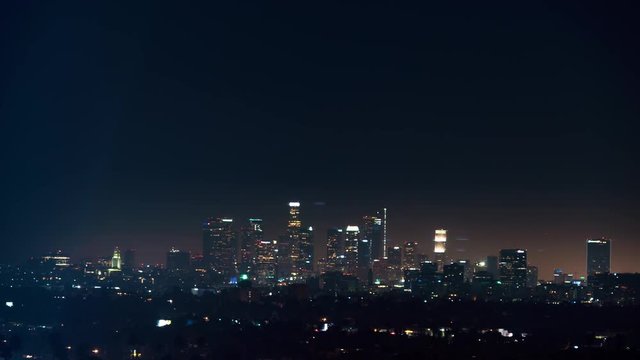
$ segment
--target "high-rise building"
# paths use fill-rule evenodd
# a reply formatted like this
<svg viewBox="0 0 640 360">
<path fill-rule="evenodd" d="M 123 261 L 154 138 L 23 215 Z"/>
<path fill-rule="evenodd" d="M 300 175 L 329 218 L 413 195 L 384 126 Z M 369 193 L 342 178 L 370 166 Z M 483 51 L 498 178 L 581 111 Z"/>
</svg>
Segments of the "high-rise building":
<svg viewBox="0 0 640 360">
<path fill-rule="evenodd" d="M 443 229 L 435 229 L 434 246 L 434 260 L 437 265 L 439 270 L 442 270 L 444 265 L 446 261 L 446 254 L 445 256 L 446 248 L 447 234 L 447 230 Z"/>
<path fill-rule="evenodd" d="M 418 243 L 414 241 L 408 241 L 404 243 L 404 253 L 402 258 L 403 260 L 403 266 L 402 264 L 403 269 L 413 269 L 411 268 L 417 269 L 419 268 L 418 253 Z"/>
<path fill-rule="evenodd" d="M 443 265 L 443 272 L 444 284 L 448 289 L 450 291 L 456 291 L 460 289 L 463 285 L 465 281 L 465 266 L 460 263 L 454 263 Z"/>
<path fill-rule="evenodd" d="M 186 251 L 182 251 L 178 249 L 172 248 L 167 252 L 166 259 L 166 269 L 173 271 L 180 271 L 189 270 L 191 261 L 191 256 L 190 252 Z"/>
<path fill-rule="evenodd" d="M 462 260 L 458 260 L 454 263 L 460 264 L 464 269 L 464 282 L 467 283 L 471 282 L 473 276 L 474 270 L 471 261 L 467 259 L 460 259 Z"/>
<path fill-rule="evenodd" d="M 387 247 L 387 257 L 386 261 L 388 278 L 387 280 L 393 282 L 397 282 L 401 280 L 402 276 L 402 249 L 398 245 L 393 247 Z"/>
<path fill-rule="evenodd" d="M 361 238 L 369 243 L 371 260 L 377 259 L 379 260 L 385 258 L 385 249 L 384 236 L 383 219 L 378 216 L 364 216 L 362 222 L 362 229 Z"/>
<path fill-rule="evenodd" d="M 258 285 L 273 285 L 276 281 L 277 259 L 277 240 L 260 240 L 256 245 L 256 257 L 254 277 Z"/>
<path fill-rule="evenodd" d="M 251 276 L 254 264 L 255 264 L 255 253 L 256 247 L 263 239 L 262 219 L 254 218 L 250 218 L 247 224 L 244 225 L 242 229 L 242 238 L 240 243 L 239 266 L 239 270 L 240 274 L 245 274 Z"/>
<path fill-rule="evenodd" d="M 358 226 L 353 225 L 349 225 L 346 229 L 345 234 L 345 273 L 349 275 L 357 276 L 358 272 L 358 248 L 360 236 L 360 230 Z"/>
<path fill-rule="evenodd" d="M 593 275 L 603 273 L 609 273 L 611 270 L 611 241 L 603 238 L 601 239 L 590 239 L 586 241 L 586 250 L 587 254 L 586 259 L 587 262 L 586 267 L 587 275 Z"/>
<path fill-rule="evenodd" d="M 276 258 L 277 268 L 277 277 L 279 281 L 284 280 L 290 280 L 293 265 L 292 262 L 292 253 L 291 238 L 287 235 L 281 235 L 277 242 L 277 254 Z"/>
<path fill-rule="evenodd" d="M 287 239 L 290 249 L 291 267 L 289 276 L 292 281 L 303 281 L 312 274 L 313 270 L 313 228 L 303 229 L 300 214 L 300 202 L 293 201 L 289 203 L 289 218 L 287 228 Z M 286 271 L 283 267 L 282 271 Z"/>
<path fill-rule="evenodd" d="M 387 252 L 387 257 L 389 266 L 397 266 L 399 269 L 402 265 L 402 249 L 398 246 L 393 246 L 395 247 L 390 247 Z"/>
<path fill-rule="evenodd" d="M 118 247 L 115 247 L 113 255 L 111 259 L 111 269 L 114 270 L 121 270 L 122 268 L 122 264 L 121 253 Z"/>
<path fill-rule="evenodd" d="M 344 233 L 343 229 L 339 228 L 332 228 L 327 231 L 327 243 L 326 266 L 325 271 L 344 271 L 344 262 L 345 257 L 344 253 L 345 249 L 345 240 Z"/>
<path fill-rule="evenodd" d="M 369 270 L 371 269 L 372 259 L 371 253 L 372 249 L 371 250 L 372 241 L 364 237 L 364 234 L 361 233 L 361 236 L 358 242 L 358 279 L 366 279 L 368 275 Z"/>
<path fill-rule="evenodd" d="M 299 278 L 304 279 L 308 278 L 313 274 L 315 257 L 314 259 L 313 227 L 309 227 L 300 230 L 300 235 L 298 243 L 298 254 L 297 263 L 294 264 Z"/>
<path fill-rule="evenodd" d="M 531 265 L 527 266 L 527 287 L 531 288 L 535 288 L 538 284 L 538 268 L 535 266 Z"/>
<path fill-rule="evenodd" d="M 500 280 L 504 286 L 516 289 L 521 289 L 526 287 L 527 283 L 527 252 L 523 249 L 502 249 L 500 252 L 500 260 L 499 264 Z"/>
<path fill-rule="evenodd" d="M 233 219 L 229 218 L 208 218 L 203 225 L 203 256 L 206 264 L 212 272 L 216 282 L 227 284 L 237 274 L 236 245 L 236 236 L 233 227 Z"/>
</svg>

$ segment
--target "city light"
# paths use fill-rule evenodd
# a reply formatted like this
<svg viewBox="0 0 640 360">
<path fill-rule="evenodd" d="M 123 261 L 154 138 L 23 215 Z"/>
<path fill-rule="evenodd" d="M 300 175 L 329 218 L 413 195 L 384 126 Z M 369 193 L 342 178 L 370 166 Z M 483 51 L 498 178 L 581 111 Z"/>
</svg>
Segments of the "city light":
<svg viewBox="0 0 640 360">
<path fill-rule="evenodd" d="M 161 319 L 157 321 L 156 326 L 159 327 L 163 327 L 168 326 L 172 324 L 172 320 L 165 319 Z"/>
</svg>

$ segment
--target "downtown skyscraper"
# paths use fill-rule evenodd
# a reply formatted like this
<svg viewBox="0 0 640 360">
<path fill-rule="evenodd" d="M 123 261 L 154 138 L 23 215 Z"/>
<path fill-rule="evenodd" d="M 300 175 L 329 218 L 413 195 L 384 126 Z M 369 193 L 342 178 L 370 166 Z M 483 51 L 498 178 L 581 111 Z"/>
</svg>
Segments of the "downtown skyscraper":
<svg viewBox="0 0 640 360">
<path fill-rule="evenodd" d="M 586 269 L 587 275 L 592 275 L 604 273 L 609 273 L 611 270 L 611 241 L 603 238 L 601 239 L 588 239 L 586 242 Z"/>
<path fill-rule="evenodd" d="M 362 239 L 367 241 L 369 245 L 370 251 L 368 254 L 369 262 L 373 260 L 381 260 L 386 257 L 385 250 L 385 244 L 383 218 L 376 216 L 364 216 L 362 220 Z"/>
<path fill-rule="evenodd" d="M 256 247 L 263 239 L 262 219 L 256 218 L 250 218 L 246 224 L 242 228 L 242 236 L 240 244 L 239 263 L 239 272 L 242 274 L 252 275 L 256 259 Z"/>
<path fill-rule="evenodd" d="M 327 231 L 327 238 L 326 271 L 338 271 L 343 272 L 345 263 L 345 234 L 343 228 L 332 228 Z"/>
<path fill-rule="evenodd" d="M 313 274 L 314 261 L 313 232 L 313 227 L 303 228 L 300 213 L 300 202 L 289 202 L 289 216 L 286 235 L 283 240 L 287 242 L 287 247 L 289 252 L 290 264 L 279 264 L 285 277 L 288 269 L 288 276 L 293 281 L 302 281 Z M 284 253 L 281 258 L 287 255 Z"/>
<path fill-rule="evenodd" d="M 501 249 L 499 255 L 499 270 L 501 283 L 506 287 L 514 290 L 519 289 L 524 289 L 527 285 L 528 276 L 527 263 L 527 252 L 523 249 Z"/>
<path fill-rule="evenodd" d="M 215 282 L 224 284 L 229 283 L 231 279 L 237 275 L 236 242 L 236 235 L 233 226 L 233 218 L 209 218 L 203 224 L 203 258 L 207 267 L 212 273 Z"/>
<path fill-rule="evenodd" d="M 439 270 L 443 271 L 443 267 L 446 261 L 446 251 L 447 233 L 447 229 L 435 229 L 434 244 L 434 261 L 437 265 Z"/>
<path fill-rule="evenodd" d="M 360 230 L 358 226 L 354 225 L 350 225 L 346 227 L 345 236 L 345 274 L 356 276 L 358 275 L 358 249 L 360 237 Z"/>
</svg>

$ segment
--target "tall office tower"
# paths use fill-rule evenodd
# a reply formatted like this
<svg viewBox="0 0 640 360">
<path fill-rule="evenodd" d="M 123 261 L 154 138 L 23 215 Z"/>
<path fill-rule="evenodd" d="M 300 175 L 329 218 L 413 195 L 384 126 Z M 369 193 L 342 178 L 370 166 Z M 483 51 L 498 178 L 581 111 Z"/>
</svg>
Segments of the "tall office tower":
<svg viewBox="0 0 640 360">
<path fill-rule="evenodd" d="M 531 265 L 527 266 L 527 287 L 531 288 L 535 288 L 538 284 L 538 268 L 535 266 Z"/>
<path fill-rule="evenodd" d="M 383 218 L 376 216 L 364 216 L 362 222 L 362 231 L 361 236 L 363 240 L 368 240 L 371 250 L 371 260 L 377 259 L 380 260 L 385 257 L 385 248 L 384 237 Z"/>
<path fill-rule="evenodd" d="M 339 228 L 332 228 L 327 231 L 327 247 L 326 264 L 325 271 L 337 271 L 344 272 L 344 261 L 345 257 L 344 253 L 345 249 L 345 240 L 344 233 L 343 229 Z"/>
<path fill-rule="evenodd" d="M 122 259 L 122 269 L 127 271 L 131 271 L 137 268 L 138 266 L 137 262 L 136 261 L 136 250 L 134 249 L 127 249 L 124 253 Z"/>
<path fill-rule="evenodd" d="M 437 265 L 439 270 L 442 271 L 444 265 L 446 261 L 446 254 L 445 256 L 446 248 L 447 234 L 447 230 L 443 229 L 435 229 L 434 246 L 434 260 Z"/>
<path fill-rule="evenodd" d="M 418 269 L 419 267 L 418 255 L 417 251 L 418 243 L 414 241 L 408 241 L 404 243 L 404 253 L 402 258 L 404 263 L 402 265 L 403 269 Z"/>
<path fill-rule="evenodd" d="M 590 239 L 586 241 L 586 249 L 587 253 L 586 260 L 587 262 L 586 267 L 587 275 L 593 275 L 603 273 L 609 273 L 611 270 L 611 241 L 603 238 L 601 239 Z"/>
<path fill-rule="evenodd" d="M 287 235 L 281 235 L 277 242 L 277 254 L 276 258 L 277 268 L 277 276 L 278 280 L 290 280 L 292 272 L 292 247 L 290 242 L 291 238 Z"/>
<path fill-rule="evenodd" d="M 487 256 L 486 261 L 486 271 L 488 272 L 492 275 L 494 279 L 499 279 L 499 264 L 498 257 L 496 256 Z"/>
<path fill-rule="evenodd" d="M 121 270 L 122 266 L 121 253 L 118 247 L 115 247 L 113 255 L 111 259 L 111 269 L 116 270 Z"/>
<path fill-rule="evenodd" d="M 462 265 L 464 269 L 464 282 L 466 283 L 471 282 L 473 276 L 474 270 L 472 264 L 470 260 L 466 259 L 467 260 L 457 260 L 455 263 Z"/>
<path fill-rule="evenodd" d="M 358 273 L 358 248 L 360 236 L 360 230 L 358 226 L 353 225 L 349 225 L 346 229 L 345 234 L 345 273 L 351 275 L 356 276 Z"/>
<path fill-rule="evenodd" d="M 303 280 L 309 277 L 313 274 L 314 266 L 314 255 L 313 232 L 313 228 L 311 227 L 300 230 L 299 234 L 298 249 L 298 254 L 297 261 L 294 265 L 298 278 Z"/>
<path fill-rule="evenodd" d="M 443 266 L 443 276 L 445 285 L 449 291 L 456 291 L 460 289 L 463 285 L 465 281 L 465 266 L 460 263 L 453 263 L 444 265 Z"/>
<path fill-rule="evenodd" d="M 289 273 L 290 280 L 297 281 L 304 271 L 301 267 L 305 260 L 300 240 L 301 240 L 302 224 L 300 217 L 300 202 L 289 202 L 289 218 L 287 226 L 287 241 L 290 247 L 290 258 L 291 267 Z M 286 271 L 283 266 L 281 271 Z"/>
<path fill-rule="evenodd" d="M 402 251 L 400 247 L 399 246 L 395 246 L 388 249 L 387 254 L 388 264 L 391 266 L 397 266 L 399 269 L 402 265 Z"/>
<path fill-rule="evenodd" d="M 182 251 L 178 249 L 172 248 L 167 252 L 166 261 L 166 266 L 167 270 L 176 271 L 182 271 L 190 269 L 191 260 L 191 256 L 190 252 L 186 251 Z"/>
<path fill-rule="evenodd" d="M 358 271 L 357 275 L 359 279 L 363 280 L 367 280 L 369 270 L 371 269 L 372 259 L 371 252 L 372 254 L 372 247 L 371 249 L 372 241 L 364 237 L 362 233 L 358 242 Z"/>
<path fill-rule="evenodd" d="M 263 240 L 262 219 L 254 218 L 250 218 L 247 224 L 244 225 L 242 229 L 242 238 L 240 243 L 239 266 L 239 270 L 240 274 L 252 275 L 253 267 L 255 263 L 255 250 L 258 243 Z"/>
<path fill-rule="evenodd" d="M 500 252 L 500 260 L 499 265 L 500 279 L 503 285 L 516 289 L 521 289 L 526 287 L 527 283 L 527 254 L 525 249 L 502 249 Z"/>
<path fill-rule="evenodd" d="M 387 248 L 387 263 L 388 281 L 396 282 L 401 280 L 402 276 L 402 248 L 397 246 Z"/>
<path fill-rule="evenodd" d="M 237 274 L 236 245 L 236 236 L 233 227 L 233 219 L 229 218 L 208 218 L 203 225 L 203 254 L 205 262 L 212 272 L 217 283 L 227 284 Z"/>
<path fill-rule="evenodd" d="M 271 285 L 276 282 L 277 258 L 277 240 L 260 240 L 256 245 L 256 249 L 255 256 L 256 260 L 255 265 L 254 277 L 258 285 Z"/>
</svg>

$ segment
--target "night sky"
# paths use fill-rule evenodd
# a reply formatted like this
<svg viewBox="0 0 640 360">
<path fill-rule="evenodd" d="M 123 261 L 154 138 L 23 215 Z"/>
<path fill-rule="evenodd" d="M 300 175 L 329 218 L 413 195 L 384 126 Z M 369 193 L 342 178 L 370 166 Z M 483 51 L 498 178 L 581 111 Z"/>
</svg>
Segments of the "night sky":
<svg viewBox="0 0 640 360">
<path fill-rule="evenodd" d="M 430 253 L 435 227 L 448 228 L 452 257 L 476 259 L 509 247 L 526 247 L 542 278 L 550 278 L 554 267 L 584 274 L 585 238 L 606 236 L 613 239 L 613 271 L 640 272 L 639 171 L 640 68 L 639 9 L 605 2 L 595 5 L 583 2 L 536 1 L 405 4 L 401 2 L 305 1 L 239 1 L 191 3 L 82 1 L 63 3 L 14 0 L 0 4 L 0 262 L 14 262 L 60 248 L 75 257 L 108 255 L 115 246 L 137 248 L 141 260 L 161 262 L 170 245 L 198 252 L 201 247 L 201 220 L 208 216 L 263 217 L 269 238 L 285 230 L 288 201 L 301 200 L 304 224 L 316 226 L 317 250 L 324 244 L 327 226 L 351 223 L 385 205 L 389 210 L 389 235 L 393 244 L 415 239 Z"/>
</svg>

